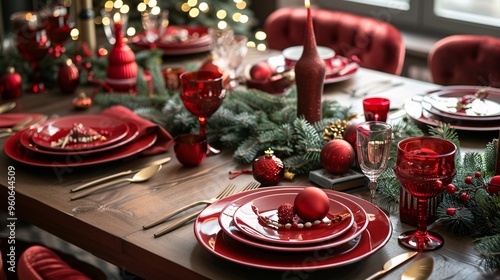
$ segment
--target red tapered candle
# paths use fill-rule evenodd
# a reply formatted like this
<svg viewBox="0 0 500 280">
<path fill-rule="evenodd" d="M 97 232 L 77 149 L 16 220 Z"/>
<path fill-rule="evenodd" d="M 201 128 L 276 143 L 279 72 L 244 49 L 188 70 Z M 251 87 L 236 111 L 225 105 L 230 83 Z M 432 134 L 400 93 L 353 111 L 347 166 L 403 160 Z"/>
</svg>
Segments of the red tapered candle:
<svg viewBox="0 0 500 280">
<path fill-rule="evenodd" d="M 297 91 L 297 117 L 304 117 L 309 123 L 314 123 L 322 119 L 322 106 L 321 106 L 325 73 L 325 66 L 324 62 L 320 57 L 318 53 L 310 7 L 310 0 L 305 0 L 305 5 L 307 9 L 307 17 L 303 51 L 301 56 L 295 66 L 295 71 Z"/>
</svg>

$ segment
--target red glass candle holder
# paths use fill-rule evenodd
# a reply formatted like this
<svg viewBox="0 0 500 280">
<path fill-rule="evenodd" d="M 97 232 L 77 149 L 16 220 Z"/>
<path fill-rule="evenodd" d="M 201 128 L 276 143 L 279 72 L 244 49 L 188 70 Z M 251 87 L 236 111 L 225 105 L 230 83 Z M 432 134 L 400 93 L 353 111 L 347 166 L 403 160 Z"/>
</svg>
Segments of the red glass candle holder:
<svg viewBox="0 0 500 280">
<path fill-rule="evenodd" d="M 182 164 L 186 166 L 196 166 L 200 164 L 206 158 L 208 145 L 206 136 L 197 134 L 184 134 L 178 136 L 174 138 L 174 149 L 175 155 L 178 161 Z"/>
<path fill-rule="evenodd" d="M 386 98 L 376 97 L 372 97 L 363 99 L 363 106 L 365 118 L 366 121 L 386 121 L 388 114 L 390 106 L 390 100 Z"/>
</svg>

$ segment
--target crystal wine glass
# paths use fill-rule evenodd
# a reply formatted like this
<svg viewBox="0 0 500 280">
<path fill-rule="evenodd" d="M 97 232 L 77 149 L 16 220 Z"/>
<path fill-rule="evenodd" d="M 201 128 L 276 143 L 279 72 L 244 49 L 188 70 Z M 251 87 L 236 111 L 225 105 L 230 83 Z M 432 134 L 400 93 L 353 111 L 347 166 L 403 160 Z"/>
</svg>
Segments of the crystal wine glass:
<svg viewBox="0 0 500 280">
<path fill-rule="evenodd" d="M 248 39 L 245 35 L 234 35 L 233 39 L 228 42 L 227 47 L 227 65 L 229 70 L 230 86 L 233 88 L 238 85 L 238 75 L 243 65 L 243 60 L 247 53 L 248 49 L 247 45 Z"/>
<path fill-rule="evenodd" d="M 207 118 L 213 114 L 221 105 L 225 96 L 225 91 L 223 83 L 223 78 L 222 74 L 216 72 L 202 71 L 196 71 L 192 72 L 187 72 L 180 75 L 181 84 L 180 97 L 185 107 L 194 115 L 198 117 L 200 128 L 200 135 L 206 135 L 206 128 Z"/>
<path fill-rule="evenodd" d="M 417 199 L 417 210 L 418 216 L 417 229 L 402 233 L 398 238 L 399 244 L 410 249 L 416 250 L 420 252 L 438 249 L 445 243 L 443 237 L 436 233 L 427 231 L 427 209 L 428 199 L 435 197 L 445 190 L 445 186 L 452 182 L 452 180 L 456 173 L 455 162 L 456 146 L 449 141 L 439 138 L 422 136 L 424 137 L 412 137 L 399 142 L 396 162 L 394 169 L 396 176 L 403 187 L 407 191 Z"/>
<path fill-rule="evenodd" d="M 46 32 L 43 26 L 42 20 L 38 14 L 28 12 L 24 14 L 26 21 L 25 23 L 18 25 L 14 31 L 13 40 L 16 48 L 21 56 L 30 63 L 33 71 L 33 81 L 32 92 L 37 93 L 45 91 L 45 85 L 40 80 L 40 75 L 38 62 L 47 54 L 50 46 L 50 42 Z M 17 18 L 11 17 L 11 21 L 17 21 Z"/>
<path fill-rule="evenodd" d="M 70 19 L 70 16 L 67 8 L 63 6 L 56 6 L 52 9 L 52 13 L 48 17 L 45 24 L 45 28 L 48 36 L 51 41 L 54 45 L 53 48 L 49 49 L 49 53 L 56 58 L 60 57 L 65 51 L 63 44 L 70 36 L 71 30 L 74 26 Z"/>
<path fill-rule="evenodd" d="M 147 8 L 141 12 L 141 19 L 143 28 L 145 32 L 144 40 L 151 45 L 151 48 L 156 48 L 156 42 L 162 38 L 168 26 L 169 22 L 168 16 L 169 14 L 168 10 L 164 10 L 162 11 L 160 7 L 156 6 Z"/>
<path fill-rule="evenodd" d="M 369 182 L 368 186 L 370 190 L 371 202 L 374 203 L 378 179 L 386 168 L 390 157 L 390 150 L 392 138 L 392 127 L 388 123 L 377 121 L 361 122 L 357 128 L 357 156 L 362 172 L 369 178 Z"/>
</svg>

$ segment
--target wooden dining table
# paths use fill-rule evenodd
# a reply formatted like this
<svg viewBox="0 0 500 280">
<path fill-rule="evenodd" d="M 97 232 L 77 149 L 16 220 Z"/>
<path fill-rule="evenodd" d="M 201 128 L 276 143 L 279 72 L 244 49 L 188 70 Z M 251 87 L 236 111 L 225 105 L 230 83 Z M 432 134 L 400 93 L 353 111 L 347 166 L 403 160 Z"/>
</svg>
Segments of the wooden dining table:
<svg viewBox="0 0 500 280">
<path fill-rule="evenodd" d="M 386 245 L 372 254 L 347 265 L 322 269 L 274 270 L 241 265 L 214 255 L 199 244 L 194 234 L 192 222 L 176 230 L 157 238 L 152 235 L 162 226 L 146 230 L 142 230 L 142 225 L 168 212 L 175 210 L 196 200 L 213 197 L 218 191 L 230 183 L 234 183 L 240 188 L 255 179 L 247 173 L 230 180 L 229 172 L 252 167 L 237 164 L 232 158 L 232 150 L 223 147 L 220 154 L 208 156 L 202 164 L 196 167 L 185 167 L 176 160 L 172 147 L 167 153 L 146 157 L 133 157 L 91 166 L 54 168 L 30 166 L 10 159 L 4 152 L 0 152 L 0 197 L 2 210 L 7 208 L 8 194 L 8 169 L 15 168 L 15 217 L 39 227 L 127 271 L 145 279 L 363 279 L 382 269 L 383 264 L 393 256 L 409 251 L 398 245 L 398 234 L 416 227 L 400 222 L 397 211 L 390 212 L 389 217 L 392 226 L 392 233 Z M 428 226 L 445 237 L 445 245 L 438 250 L 421 253 L 416 257 L 431 256 L 435 263 L 431 279 L 499 279 L 499 272 L 487 272 L 482 265 L 479 252 L 474 249 L 472 237 L 458 237 L 447 234 L 436 224 Z M 439 88 L 439 85 L 361 68 L 352 78 L 338 83 L 324 84 L 324 98 L 337 100 L 344 105 L 352 105 L 362 119 L 361 96 L 353 96 L 342 91 L 373 80 L 389 80 L 403 84 L 372 95 L 390 97 L 392 106 L 391 116 L 401 116 L 402 106 L 411 96 Z M 172 158 L 157 175 L 145 182 L 113 187 L 78 200 L 70 201 L 70 189 L 86 182 L 122 171 L 142 167 L 154 161 L 166 157 Z M 11 113 L 37 113 L 64 116 L 80 114 L 97 114 L 104 109 L 94 104 L 86 111 L 75 110 L 72 104 L 73 95 L 63 94 L 57 88 L 40 94 L 24 93 Z M 482 151 L 487 143 L 498 136 L 498 131 L 458 131 L 463 151 Z M 284 180 L 277 186 L 315 186 L 305 174 L 290 181 Z M 252 64 L 277 53 L 272 51 L 261 52 L 250 50 L 245 63 Z M 386 274 L 382 279 L 400 279 L 408 263 Z M 367 186 L 345 191 L 368 200 Z M 91 93 L 92 87 L 82 86 L 81 90 Z M 2 148 L 7 138 L 1 138 L 0 143 Z M 202 209 L 198 207 L 185 213 Z M 389 121 L 401 121 L 401 117 Z M 421 125 L 424 132 L 427 125 Z"/>
</svg>

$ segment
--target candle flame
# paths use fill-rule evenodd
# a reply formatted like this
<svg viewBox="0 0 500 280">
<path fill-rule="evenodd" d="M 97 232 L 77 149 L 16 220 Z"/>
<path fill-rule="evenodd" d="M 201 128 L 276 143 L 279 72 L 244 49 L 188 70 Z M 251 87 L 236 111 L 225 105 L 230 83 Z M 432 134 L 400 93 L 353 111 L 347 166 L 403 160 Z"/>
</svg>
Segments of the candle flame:
<svg viewBox="0 0 500 280">
<path fill-rule="evenodd" d="M 310 0 L 305 0 L 305 6 L 306 8 L 310 8 Z"/>
<path fill-rule="evenodd" d="M 115 13 L 113 17 L 114 24 L 115 23 L 120 23 L 121 21 L 121 15 L 119 13 Z"/>
</svg>

